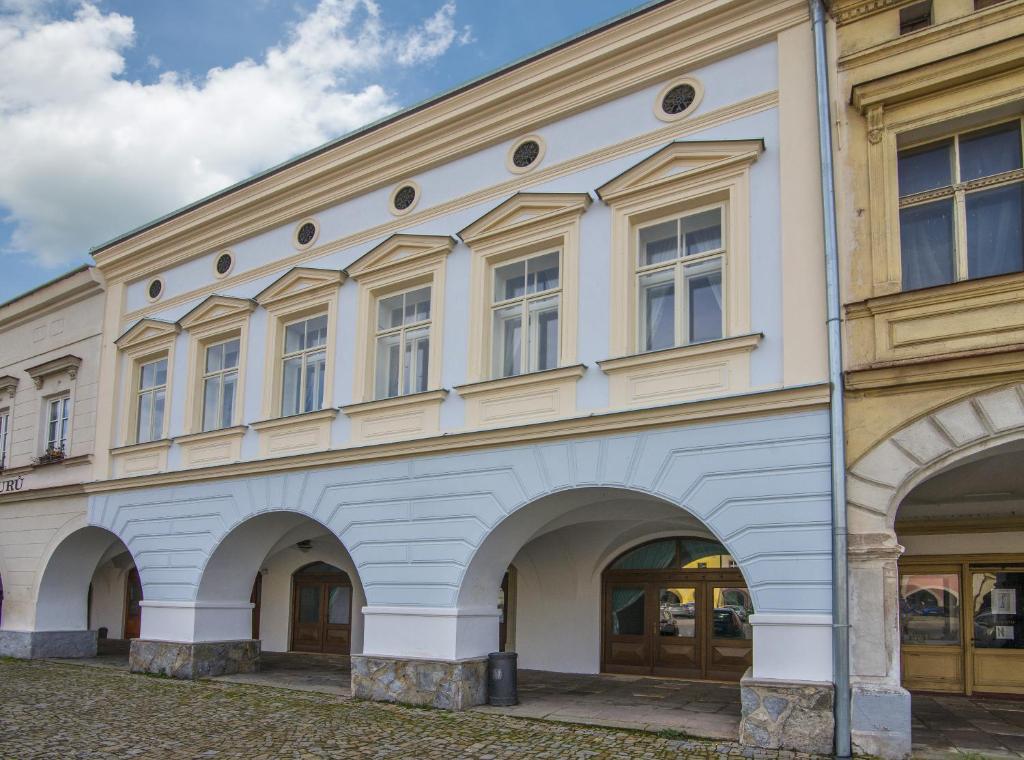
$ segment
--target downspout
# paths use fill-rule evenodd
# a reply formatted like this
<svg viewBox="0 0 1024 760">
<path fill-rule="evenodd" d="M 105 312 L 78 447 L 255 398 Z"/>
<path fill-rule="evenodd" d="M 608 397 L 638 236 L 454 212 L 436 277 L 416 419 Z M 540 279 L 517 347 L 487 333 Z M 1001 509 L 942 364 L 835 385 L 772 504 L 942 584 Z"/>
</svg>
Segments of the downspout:
<svg viewBox="0 0 1024 760">
<path fill-rule="evenodd" d="M 832 558 L 833 676 L 835 687 L 835 749 L 837 757 L 849 757 L 851 753 L 850 709 L 849 614 L 847 552 L 847 512 L 846 501 L 843 372 L 837 229 L 826 38 L 826 11 L 823 0 L 810 0 L 814 41 L 825 258 L 829 381 L 830 385 L 830 427 L 832 510 Z"/>
</svg>

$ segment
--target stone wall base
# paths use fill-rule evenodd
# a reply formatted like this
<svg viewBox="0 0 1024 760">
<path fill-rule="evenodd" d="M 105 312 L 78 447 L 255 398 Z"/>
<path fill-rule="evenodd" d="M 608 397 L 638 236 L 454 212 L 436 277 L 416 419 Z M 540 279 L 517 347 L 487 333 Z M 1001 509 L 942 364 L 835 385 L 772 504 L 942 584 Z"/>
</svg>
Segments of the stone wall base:
<svg viewBox="0 0 1024 760">
<path fill-rule="evenodd" d="M 172 677 L 191 680 L 229 674 L 255 672 L 259 670 L 260 640 L 246 640 L 187 643 L 136 639 L 131 642 L 129 658 L 130 672 L 160 674 Z"/>
<path fill-rule="evenodd" d="M 882 686 L 855 684 L 852 689 L 851 700 L 851 737 L 854 753 L 870 755 L 888 760 L 901 760 L 911 755 L 911 695 L 907 690 L 897 686 Z"/>
<path fill-rule="evenodd" d="M 0 631 L 0 656 L 24 659 L 55 658 L 85 658 L 97 656 L 97 631 L 76 630 L 74 631 Z"/>
<path fill-rule="evenodd" d="M 817 754 L 832 755 L 834 743 L 834 687 L 832 683 L 788 681 L 769 679 L 754 679 L 749 669 L 741 681 L 741 708 L 740 741 L 743 745 L 771 749 L 783 749 Z"/>
<path fill-rule="evenodd" d="M 474 658 L 454 661 L 361 655 L 352 654 L 352 693 L 356 698 L 434 707 L 449 710 L 462 710 L 487 702 L 487 658 Z"/>
</svg>

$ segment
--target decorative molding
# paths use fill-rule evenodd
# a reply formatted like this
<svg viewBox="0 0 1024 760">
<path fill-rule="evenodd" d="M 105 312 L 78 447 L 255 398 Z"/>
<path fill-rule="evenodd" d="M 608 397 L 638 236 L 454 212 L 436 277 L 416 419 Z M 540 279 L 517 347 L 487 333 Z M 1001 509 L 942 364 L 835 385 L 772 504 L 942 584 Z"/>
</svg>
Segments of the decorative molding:
<svg viewBox="0 0 1024 760">
<path fill-rule="evenodd" d="M 189 468 L 236 462 L 241 460 L 241 442 L 248 428 L 245 424 L 232 427 L 175 437 L 173 441 L 181 447 L 183 466 Z"/>
<path fill-rule="evenodd" d="M 256 300 L 219 295 L 211 295 L 177 321 L 178 326 L 187 331 L 202 327 L 207 327 L 240 317 L 245 317 L 256 308 Z"/>
<path fill-rule="evenodd" d="M 714 4 L 668 4 L 648 9 L 454 93 L 330 145 L 276 171 L 258 177 L 96 249 L 93 255 L 109 278 L 138 277 L 156 258 L 169 265 L 196 255 L 192 252 L 215 250 L 290 219 L 294 219 L 394 182 L 537 128 L 718 59 L 775 38 L 779 32 L 805 22 L 809 14 L 804 0 L 729 0 Z"/>
<path fill-rule="evenodd" d="M 841 26 L 852 23 L 898 6 L 910 4 L 916 0 L 854 0 L 853 2 L 843 3 L 834 3 L 832 8 L 831 15 L 835 19 L 837 26 Z"/>
<path fill-rule="evenodd" d="M 404 179 L 397 182 L 389 194 L 388 203 L 388 210 L 393 216 L 400 217 L 410 214 L 420 202 L 422 193 L 422 189 L 418 183 L 411 179 Z M 402 209 L 397 208 L 396 201 L 398 192 L 406 187 L 411 187 L 414 192 L 414 197 L 410 205 Z"/>
<path fill-rule="evenodd" d="M 349 265 L 344 271 L 347 276 L 355 280 L 395 268 L 408 266 L 415 268 L 426 260 L 431 260 L 438 256 L 449 254 L 457 242 L 452 236 L 435 235 L 394 234 Z"/>
<path fill-rule="evenodd" d="M 255 300 L 261 306 L 272 309 L 284 302 L 289 302 L 322 293 L 323 289 L 340 287 L 346 277 L 344 271 L 304 267 L 294 267 L 256 295 Z"/>
<path fill-rule="evenodd" d="M 31 377 L 37 389 L 41 389 L 46 377 L 66 372 L 71 380 L 75 379 L 82 362 L 80 357 L 68 354 L 26 369 L 26 373 Z"/>
<path fill-rule="evenodd" d="M 0 395 L 8 395 L 13 398 L 20 380 L 16 377 L 9 375 L 4 375 L 0 377 Z"/>
<path fill-rule="evenodd" d="M 300 471 L 316 467 L 360 463 L 405 457 L 452 453 L 497 447 L 506 445 L 584 437 L 602 434 L 654 429 L 659 427 L 701 424 L 720 419 L 746 418 L 790 412 L 822 410 L 828 406 L 829 390 L 824 383 L 697 400 L 643 409 L 588 413 L 565 419 L 529 422 L 472 431 L 450 432 L 425 438 L 374 445 L 350 446 L 272 460 L 257 460 L 193 470 L 189 476 L 192 482 L 275 472 Z M 88 493 L 103 493 L 141 486 L 177 484 L 181 478 L 180 472 L 135 481 L 113 479 L 95 482 L 84 486 Z"/>
<path fill-rule="evenodd" d="M 674 185 L 708 174 L 738 166 L 748 165 L 756 161 L 765 148 L 763 140 L 714 141 L 675 141 L 625 171 L 596 190 L 598 197 L 608 204 L 627 198 L 632 195 L 656 190 L 666 185 Z"/>
<path fill-rule="evenodd" d="M 911 535 L 928 535 L 1024 531 L 1024 516 L 1016 515 L 1003 517 L 983 517 L 939 518 L 896 520 L 895 529 L 898 536 Z"/>
<path fill-rule="evenodd" d="M 338 413 L 337 408 L 326 408 L 318 411 L 254 422 L 250 426 L 259 433 L 259 456 L 265 458 L 298 454 L 326 450 L 330 448 L 331 440 L 331 425 Z"/>
<path fill-rule="evenodd" d="M 457 236 L 473 248 L 496 237 L 510 236 L 522 229 L 570 216 L 579 216 L 591 205 L 592 199 L 588 193 L 530 193 L 520 192 L 507 199 L 460 231 Z"/>
<path fill-rule="evenodd" d="M 674 122 L 693 116 L 700 104 L 704 95 L 704 87 L 700 81 L 692 77 L 687 76 L 673 80 L 663 86 L 656 96 L 652 105 L 653 112 L 656 118 L 665 122 Z M 676 114 L 666 113 L 662 106 L 664 99 L 671 90 L 682 85 L 689 85 L 694 91 L 693 101 L 682 111 Z"/>
<path fill-rule="evenodd" d="M 440 389 L 342 406 L 341 411 L 352 420 L 351 444 L 376 443 L 395 440 L 402 440 L 438 434 L 440 426 L 440 406 L 449 393 L 446 389 Z"/>
<path fill-rule="evenodd" d="M 504 197 L 519 190 L 556 179 L 628 154 L 664 144 L 666 140 L 700 132 L 747 116 L 778 107 L 778 92 L 771 91 L 720 108 L 681 123 L 676 123 L 591 152 L 564 162 L 540 169 L 526 177 L 515 177 L 506 181 L 422 210 L 402 219 L 396 219 L 331 241 L 308 251 L 292 254 L 224 279 L 163 300 L 158 310 L 155 306 L 144 306 L 125 313 L 124 319 L 135 319 L 201 298 L 225 287 L 235 287 L 273 274 L 286 266 L 299 266 L 330 254 L 370 242 L 414 225 L 421 225 L 471 206 Z"/>
<path fill-rule="evenodd" d="M 578 364 L 547 370 L 456 386 L 455 390 L 466 400 L 466 423 L 468 428 L 478 428 L 573 416 L 576 412 L 576 384 L 586 371 L 585 365 Z"/>
<path fill-rule="evenodd" d="M 167 468 L 168 454 L 172 444 L 171 439 L 162 439 L 154 441 L 117 447 L 110 450 L 112 472 L 115 478 L 129 477 L 137 477 L 165 472 Z"/>
<path fill-rule="evenodd" d="M 139 320 L 119 337 L 114 342 L 120 349 L 135 352 L 148 348 L 151 344 L 164 343 L 172 340 L 180 331 L 179 325 L 168 321 L 155 319 L 147 317 Z"/>
<path fill-rule="evenodd" d="M 541 164 L 546 154 L 547 145 L 545 140 L 538 134 L 534 133 L 521 136 L 513 140 L 508 149 L 505 160 L 506 169 L 513 174 L 523 174 L 536 170 Z M 519 147 L 525 143 L 531 141 L 537 144 L 538 148 L 538 153 L 534 160 L 525 166 L 517 166 L 514 161 L 515 154 Z"/>
</svg>

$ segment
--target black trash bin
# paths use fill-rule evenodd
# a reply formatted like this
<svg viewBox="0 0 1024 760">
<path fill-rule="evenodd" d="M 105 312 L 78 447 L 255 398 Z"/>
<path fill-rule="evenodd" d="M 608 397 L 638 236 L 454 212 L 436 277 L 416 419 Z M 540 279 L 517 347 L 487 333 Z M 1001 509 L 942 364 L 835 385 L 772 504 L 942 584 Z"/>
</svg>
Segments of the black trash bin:
<svg viewBox="0 0 1024 760">
<path fill-rule="evenodd" d="M 517 685 L 517 652 L 496 652 L 488 655 L 488 686 L 489 704 L 496 706 L 508 706 L 518 704 Z"/>
</svg>

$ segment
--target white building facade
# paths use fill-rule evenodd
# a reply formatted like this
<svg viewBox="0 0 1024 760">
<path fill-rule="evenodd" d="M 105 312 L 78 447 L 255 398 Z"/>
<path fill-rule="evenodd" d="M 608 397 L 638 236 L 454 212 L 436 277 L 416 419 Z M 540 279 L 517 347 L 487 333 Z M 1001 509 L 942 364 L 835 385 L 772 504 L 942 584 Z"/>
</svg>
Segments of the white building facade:
<svg viewBox="0 0 1024 760">
<path fill-rule="evenodd" d="M 502 647 L 518 651 L 520 667 L 578 673 L 623 672 L 744 681 L 743 741 L 824 750 L 831 748 L 831 501 L 821 216 L 812 37 L 805 0 L 705 2 L 658 3 L 483 80 L 377 124 L 108 243 L 93 253 L 108 287 L 102 334 L 94 480 L 81 526 L 48 549 L 46 573 L 67 580 L 27 592 L 15 626 L 5 608 L 1 627 L 36 636 L 93 631 L 83 580 L 126 550 L 117 567 L 141 580 L 140 630 L 129 631 L 132 669 L 190 677 L 257 668 L 260 651 L 320 651 L 350 655 L 356 695 L 462 709 L 485 699 L 484 657 Z M 760 706 L 767 693 L 787 700 L 782 717 Z M 810 739 L 786 733 L 789 716 L 798 714 Z M 12 558 L 0 556 L 6 585 Z"/>
</svg>

